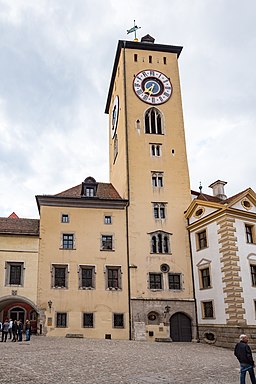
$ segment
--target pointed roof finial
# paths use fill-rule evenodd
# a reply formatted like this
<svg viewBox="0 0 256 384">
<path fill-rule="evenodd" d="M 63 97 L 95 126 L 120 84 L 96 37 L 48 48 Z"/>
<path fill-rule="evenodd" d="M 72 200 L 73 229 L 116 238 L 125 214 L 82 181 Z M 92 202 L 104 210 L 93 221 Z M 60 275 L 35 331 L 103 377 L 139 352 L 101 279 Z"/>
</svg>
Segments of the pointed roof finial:
<svg viewBox="0 0 256 384">
<path fill-rule="evenodd" d="M 127 29 L 127 34 L 134 32 L 135 34 L 135 36 L 134 41 L 138 41 L 137 36 L 136 38 L 136 33 L 137 29 L 139 29 L 142 27 L 138 27 L 135 22 L 135 19 L 134 22 L 134 26 L 128 30 Z"/>
<path fill-rule="evenodd" d="M 199 187 L 200 195 L 202 192 L 202 187 L 201 182 L 200 180 Z"/>
</svg>

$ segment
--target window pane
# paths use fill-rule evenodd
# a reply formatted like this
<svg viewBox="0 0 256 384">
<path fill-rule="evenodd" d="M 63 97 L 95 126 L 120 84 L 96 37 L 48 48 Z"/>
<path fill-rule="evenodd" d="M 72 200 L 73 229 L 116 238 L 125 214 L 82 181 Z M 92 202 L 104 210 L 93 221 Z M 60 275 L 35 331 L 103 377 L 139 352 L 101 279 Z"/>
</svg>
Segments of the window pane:
<svg viewBox="0 0 256 384">
<path fill-rule="evenodd" d="M 10 265 L 10 277 L 9 284 L 17 285 L 21 285 L 21 265 Z"/>
<path fill-rule="evenodd" d="M 109 268 L 107 269 L 108 275 L 108 288 L 120 288 L 119 283 L 119 279 L 120 269 L 118 268 Z"/>
<path fill-rule="evenodd" d="M 83 316 L 83 327 L 92 328 L 94 326 L 93 321 L 93 313 L 84 313 Z"/>
<path fill-rule="evenodd" d="M 93 268 L 82 268 L 82 287 L 93 287 Z"/>
<path fill-rule="evenodd" d="M 181 288 L 181 278 L 180 274 L 169 274 L 169 289 L 180 290 Z"/>
<path fill-rule="evenodd" d="M 252 284 L 254 286 L 256 286 L 256 265 L 251 265 L 250 268 L 251 268 L 251 272 Z"/>
<path fill-rule="evenodd" d="M 117 328 L 124 328 L 124 318 L 123 314 L 114 314 L 114 327 Z"/>
<path fill-rule="evenodd" d="M 74 241 L 73 241 L 74 239 L 73 234 L 63 234 L 63 249 L 73 249 Z"/>
<path fill-rule="evenodd" d="M 207 247 L 207 242 L 206 231 L 203 231 L 197 234 L 198 236 L 198 241 L 199 249 L 202 249 Z"/>
<path fill-rule="evenodd" d="M 54 267 L 54 279 L 55 277 L 54 283 L 54 287 L 66 287 L 66 267 Z"/>
<path fill-rule="evenodd" d="M 57 313 L 57 322 L 56 326 L 59 327 L 66 327 L 67 325 L 67 314 L 65 313 Z"/>
<path fill-rule="evenodd" d="M 204 317 L 207 318 L 213 318 L 213 303 L 211 302 L 205 302 L 203 303 L 204 311 Z"/>
<path fill-rule="evenodd" d="M 160 274 L 155 273 L 151 273 L 149 274 L 150 282 L 150 289 L 162 289 L 162 275 Z"/>
<path fill-rule="evenodd" d="M 102 249 L 105 250 L 112 250 L 112 236 L 104 236 L 106 235 L 102 236 Z"/>
</svg>

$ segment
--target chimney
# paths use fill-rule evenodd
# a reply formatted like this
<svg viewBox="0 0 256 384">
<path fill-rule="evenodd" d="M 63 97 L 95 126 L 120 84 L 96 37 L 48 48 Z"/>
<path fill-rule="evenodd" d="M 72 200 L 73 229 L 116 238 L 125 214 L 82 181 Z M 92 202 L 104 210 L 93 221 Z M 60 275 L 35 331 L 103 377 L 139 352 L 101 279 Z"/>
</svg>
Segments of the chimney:
<svg viewBox="0 0 256 384">
<path fill-rule="evenodd" d="M 227 196 L 225 194 L 224 187 L 227 183 L 227 182 L 219 180 L 216 181 L 210 185 L 209 184 L 209 188 L 212 188 L 213 192 L 213 196 L 217 197 L 222 200 L 226 200 L 227 198 Z"/>
</svg>

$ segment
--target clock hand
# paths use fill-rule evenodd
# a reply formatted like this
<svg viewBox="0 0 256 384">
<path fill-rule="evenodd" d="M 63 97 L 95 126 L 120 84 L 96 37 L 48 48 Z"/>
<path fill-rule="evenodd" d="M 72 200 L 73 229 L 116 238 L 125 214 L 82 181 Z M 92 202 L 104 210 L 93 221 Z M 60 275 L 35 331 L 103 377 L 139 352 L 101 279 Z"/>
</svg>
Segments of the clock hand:
<svg viewBox="0 0 256 384">
<path fill-rule="evenodd" d="M 153 84 L 149 87 L 144 89 L 146 90 L 144 92 L 149 94 L 150 96 L 152 94 L 154 87 L 155 84 Z"/>
</svg>

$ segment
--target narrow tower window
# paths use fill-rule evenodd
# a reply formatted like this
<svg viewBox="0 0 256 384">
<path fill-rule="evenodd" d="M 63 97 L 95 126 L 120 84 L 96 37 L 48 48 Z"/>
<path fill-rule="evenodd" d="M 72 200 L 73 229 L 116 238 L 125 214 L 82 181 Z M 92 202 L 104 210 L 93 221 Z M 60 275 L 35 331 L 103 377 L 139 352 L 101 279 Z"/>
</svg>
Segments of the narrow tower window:
<svg viewBox="0 0 256 384">
<path fill-rule="evenodd" d="M 155 108 L 152 108 L 148 110 L 145 115 L 145 133 L 150 134 L 161 134 L 163 133 L 162 124 L 162 116 L 160 112 L 160 111 Z"/>
</svg>

